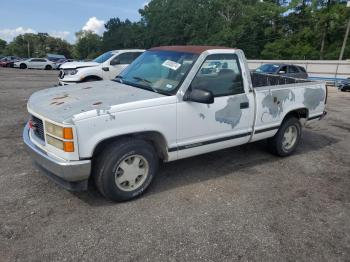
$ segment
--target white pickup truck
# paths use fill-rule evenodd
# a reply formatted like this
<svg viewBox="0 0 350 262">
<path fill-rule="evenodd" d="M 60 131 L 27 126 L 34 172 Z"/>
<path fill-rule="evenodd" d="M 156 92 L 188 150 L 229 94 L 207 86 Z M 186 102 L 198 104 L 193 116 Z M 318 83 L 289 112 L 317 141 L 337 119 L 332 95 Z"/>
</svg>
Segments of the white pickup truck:
<svg viewBox="0 0 350 262">
<path fill-rule="evenodd" d="M 327 90 L 324 83 L 249 72 L 244 54 L 241 50 L 226 48 L 198 46 L 172 46 L 151 48 L 139 57 L 113 81 L 102 81 L 78 84 L 67 87 L 56 87 L 36 92 L 30 98 L 28 104 L 30 119 L 23 132 L 23 138 L 32 157 L 46 172 L 51 178 L 68 189 L 75 190 L 87 189 L 88 179 L 93 179 L 98 189 L 105 197 L 117 201 L 127 200 L 141 195 L 150 184 L 156 174 L 159 161 L 168 162 L 260 140 L 267 139 L 270 149 L 279 156 L 288 156 L 295 150 L 301 139 L 302 122 L 320 119 L 325 115 L 325 106 L 327 98 Z M 220 70 L 205 70 L 214 63 L 219 65 Z"/>
<path fill-rule="evenodd" d="M 136 49 L 132 49 L 128 50 L 117 50 L 106 52 L 90 62 L 69 62 L 65 63 L 60 66 L 60 72 L 58 77 L 60 86 L 78 83 L 81 82 L 88 82 L 100 80 L 110 80 L 116 77 L 123 69 L 134 61 L 138 56 L 144 52 L 144 50 Z"/>
</svg>

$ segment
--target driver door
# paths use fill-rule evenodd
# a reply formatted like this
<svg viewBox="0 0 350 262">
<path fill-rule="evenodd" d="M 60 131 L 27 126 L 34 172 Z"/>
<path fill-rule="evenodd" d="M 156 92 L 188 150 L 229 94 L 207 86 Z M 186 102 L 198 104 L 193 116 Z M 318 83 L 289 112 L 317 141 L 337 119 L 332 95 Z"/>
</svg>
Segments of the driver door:
<svg viewBox="0 0 350 262">
<path fill-rule="evenodd" d="M 249 141 L 252 130 L 254 111 L 254 100 L 253 93 L 245 91 L 240 62 L 236 54 L 214 54 L 208 56 L 197 73 L 185 95 L 195 89 L 201 89 L 211 91 L 214 96 L 214 103 L 210 104 L 204 104 L 196 102 L 186 101 L 179 102 L 178 107 L 178 157 L 182 158 L 194 155 L 208 152 L 245 143 Z M 220 64 L 220 68 L 216 71 L 210 70 L 206 70 L 213 62 Z"/>
</svg>

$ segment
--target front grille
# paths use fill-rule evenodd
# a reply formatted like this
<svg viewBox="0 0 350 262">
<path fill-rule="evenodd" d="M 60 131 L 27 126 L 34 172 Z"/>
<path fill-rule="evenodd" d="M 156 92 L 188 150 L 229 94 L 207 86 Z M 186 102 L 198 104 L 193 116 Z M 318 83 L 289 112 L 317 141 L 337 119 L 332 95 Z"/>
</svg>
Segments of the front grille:
<svg viewBox="0 0 350 262">
<path fill-rule="evenodd" d="M 64 70 L 60 70 L 59 74 L 59 78 L 62 79 L 63 79 L 65 74 Z"/>
<path fill-rule="evenodd" d="M 44 133 L 44 129 L 43 122 L 42 120 L 34 116 L 32 116 L 32 128 L 35 135 L 36 136 L 40 139 L 44 141 L 45 141 Z"/>
</svg>

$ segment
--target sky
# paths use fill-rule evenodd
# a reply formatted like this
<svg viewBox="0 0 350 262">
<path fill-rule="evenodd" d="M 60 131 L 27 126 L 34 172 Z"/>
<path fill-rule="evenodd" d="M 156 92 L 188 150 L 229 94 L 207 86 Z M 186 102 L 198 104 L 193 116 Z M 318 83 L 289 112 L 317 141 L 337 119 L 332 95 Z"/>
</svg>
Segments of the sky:
<svg viewBox="0 0 350 262">
<path fill-rule="evenodd" d="M 140 17 L 138 10 L 147 4 L 148 0 L 53 0 L 0 0 L 0 38 L 9 42 L 17 35 L 25 33 L 36 33 L 41 32 L 64 39 L 71 43 L 75 43 L 75 32 L 82 30 L 91 30 L 98 34 L 102 34 L 104 30 L 104 25 L 110 18 L 117 17 L 123 20 L 128 19 L 132 21 L 138 21 Z"/>
</svg>

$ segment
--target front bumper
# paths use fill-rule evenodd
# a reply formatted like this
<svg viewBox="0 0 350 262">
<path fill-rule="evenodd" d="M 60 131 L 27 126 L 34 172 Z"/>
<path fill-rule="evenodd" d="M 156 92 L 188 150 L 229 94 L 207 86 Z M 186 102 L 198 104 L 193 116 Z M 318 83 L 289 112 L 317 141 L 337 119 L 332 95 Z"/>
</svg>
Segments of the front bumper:
<svg viewBox="0 0 350 262">
<path fill-rule="evenodd" d="M 67 85 L 76 84 L 80 82 L 78 81 L 67 81 L 59 80 L 58 84 L 59 86 L 63 86 Z"/>
<path fill-rule="evenodd" d="M 23 130 L 23 140 L 26 146 L 27 151 L 36 164 L 42 169 L 43 169 L 48 177 L 68 190 L 79 191 L 87 189 L 88 181 L 91 171 L 91 160 L 67 161 L 61 159 L 47 154 L 47 153 L 38 147 L 30 140 L 29 133 L 30 129 L 28 123 Z"/>
</svg>

